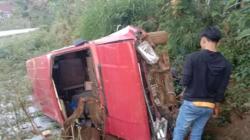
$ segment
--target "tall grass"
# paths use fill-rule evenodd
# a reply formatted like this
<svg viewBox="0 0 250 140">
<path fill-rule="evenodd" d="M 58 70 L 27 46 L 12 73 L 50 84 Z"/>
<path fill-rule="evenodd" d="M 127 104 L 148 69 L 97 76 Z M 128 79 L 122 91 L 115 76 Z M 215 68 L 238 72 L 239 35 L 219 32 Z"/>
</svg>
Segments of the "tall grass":
<svg viewBox="0 0 250 140">
<path fill-rule="evenodd" d="M 28 59 L 39 55 L 54 49 L 58 47 L 58 45 L 50 35 L 45 31 L 38 31 L 33 33 L 5 38 L 0 39 L 0 86 L 0 110 L 1 114 L 0 116 L 1 122 L 0 135 L 1 135 L 0 139 L 24 139 L 31 135 L 31 133 L 22 130 L 21 125 L 27 122 L 27 116 L 25 116 L 20 104 L 25 105 L 30 105 L 30 101 L 28 101 L 28 96 L 31 95 L 31 88 L 30 83 L 26 75 L 25 61 Z"/>
<path fill-rule="evenodd" d="M 98 0 L 93 1 L 91 0 L 86 0 L 85 9 L 82 14 L 80 26 L 81 35 L 87 39 L 93 39 L 101 37 L 111 33 L 119 29 L 128 25 L 132 25 L 143 26 L 147 22 L 153 20 L 154 22 L 156 15 L 160 12 L 159 5 L 163 1 L 161 0 L 154 1 L 150 0 L 106 0 L 108 1 Z M 156 30 L 156 27 L 153 28 Z"/>
</svg>

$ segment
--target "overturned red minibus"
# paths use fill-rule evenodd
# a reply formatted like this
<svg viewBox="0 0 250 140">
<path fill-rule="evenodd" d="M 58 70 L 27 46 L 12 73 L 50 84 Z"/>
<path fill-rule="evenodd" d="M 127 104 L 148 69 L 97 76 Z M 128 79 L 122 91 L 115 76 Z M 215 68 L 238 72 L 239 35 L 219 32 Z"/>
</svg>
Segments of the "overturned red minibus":
<svg viewBox="0 0 250 140">
<path fill-rule="evenodd" d="M 64 126 L 68 119 L 72 119 L 76 110 L 81 110 L 79 106 L 79 97 L 83 97 L 95 95 L 93 98 L 99 103 L 97 107 L 105 113 L 104 118 L 102 115 L 102 127 L 97 130 L 102 132 L 99 137 L 104 137 L 104 135 L 111 135 L 114 139 L 135 140 L 168 139 L 167 134 L 169 130 L 166 122 L 167 118 L 162 121 L 162 115 L 157 110 L 159 103 L 154 96 L 154 91 L 152 87 L 150 90 L 150 79 L 147 81 L 147 71 L 146 62 L 141 62 L 143 57 L 139 56 L 137 46 L 144 40 L 151 40 L 146 37 L 147 33 L 140 29 L 130 26 L 110 35 L 94 41 L 81 41 L 71 46 L 62 48 L 34 58 L 29 59 L 26 63 L 28 77 L 31 81 L 33 92 L 33 101 L 41 110 L 46 115 Z M 91 120 L 91 117 L 83 117 L 79 122 L 80 114 L 77 116 L 78 121 L 73 120 L 75 125 L 81 126 L 97 127 L 95 123 L 87 123 L 86 118 Z M 161 128 L 155 128 L 157 120 L 161 120 L 157 122 L 164 122 Z M 91 110 L 86 111 L 86 107 L 83 107 L 81 113 L 85 114 L 91 112 Z M 172 92 L 170 87 L 166 94 Z M 152 40 L 147 42 L 152 42 Z"/>
</svg>

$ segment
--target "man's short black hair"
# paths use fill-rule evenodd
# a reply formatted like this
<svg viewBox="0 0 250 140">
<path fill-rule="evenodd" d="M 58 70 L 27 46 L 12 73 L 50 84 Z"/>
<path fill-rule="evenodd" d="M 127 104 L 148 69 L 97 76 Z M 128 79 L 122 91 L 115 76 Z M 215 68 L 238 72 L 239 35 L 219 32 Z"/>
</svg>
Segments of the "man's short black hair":
<svg viewBox="0 0 250 140">
<path fill-rule="evenodd" d="M 210 27 L 206 27 L 202 32 L 201 31 L 200 38 L 205 37 L 211 41 L 216 42 L 216 43 L 219 42 L 220 38 L 221 40 L 221 33 L 219 29 L 217 27 L 213 26 L 208 26 Z"/>
</svg>

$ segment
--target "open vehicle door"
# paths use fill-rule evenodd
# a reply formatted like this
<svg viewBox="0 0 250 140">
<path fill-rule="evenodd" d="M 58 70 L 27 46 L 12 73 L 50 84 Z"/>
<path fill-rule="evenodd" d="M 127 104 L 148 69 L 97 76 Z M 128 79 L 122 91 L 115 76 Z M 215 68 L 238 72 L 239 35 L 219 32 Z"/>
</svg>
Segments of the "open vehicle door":
<svg viewBox="0 0 250 140">
<path fill-rule="evenodd" d="M 57 94 L 55 88 L 55 86 L 52 79 L 51 72 L 52 68 L 51 59 L 50 60 L 51 55 L 44 55 L 30 60 L 26 62 L 27 68 L 27 72 L 33 86 L 33 102 L 37 105 L 38 105 L 41 110 L 46 113 L 46 115 L 55 120 L 61 124 L 63 123 L 64 119 L 61 109 Z"/>
</svg>

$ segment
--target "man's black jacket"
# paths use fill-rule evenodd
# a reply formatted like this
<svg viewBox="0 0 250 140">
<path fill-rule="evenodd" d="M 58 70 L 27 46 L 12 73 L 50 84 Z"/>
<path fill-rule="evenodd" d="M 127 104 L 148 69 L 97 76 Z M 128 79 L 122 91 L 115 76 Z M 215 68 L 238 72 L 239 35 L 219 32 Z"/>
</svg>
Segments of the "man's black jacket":
<svg viewBox="0 0 250 140">
<path fill-rule="evenodd" d="M 186 58 L 184 66 L 182 83 L 186 88 L 185 92 L 184 93 L 184 100 L 193 101 L 199 101 L 216 102 L 220 102 L 224 100 L 224 93 L 229 81 L 230 76 L 231 72 L 231 65 L 223 56 L 220 52 L 214 52 L 207 50 L 202 50 L 189 54 Z"/>
</svg>

